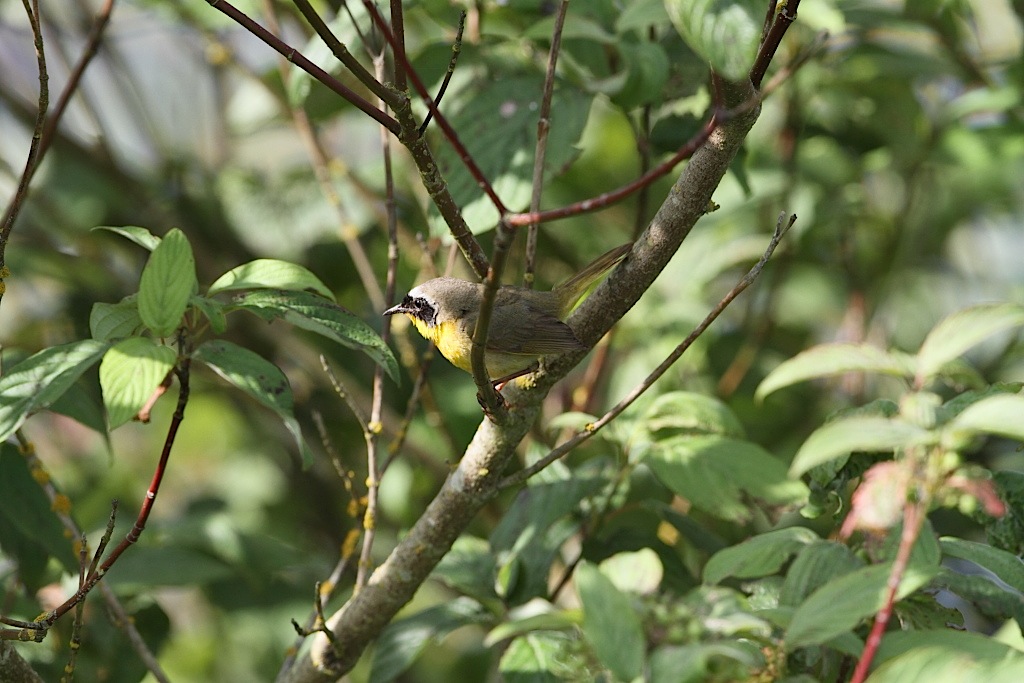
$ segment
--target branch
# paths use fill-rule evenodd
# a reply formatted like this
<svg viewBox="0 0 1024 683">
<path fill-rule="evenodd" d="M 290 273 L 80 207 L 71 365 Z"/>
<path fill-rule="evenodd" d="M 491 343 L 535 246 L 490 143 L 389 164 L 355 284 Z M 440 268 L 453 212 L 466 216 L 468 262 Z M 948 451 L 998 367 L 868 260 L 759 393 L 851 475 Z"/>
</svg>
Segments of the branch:
<svg viewBox="0 0 1024 683">
<path fill-rule="evenodd" d="M 310 61 L 296 49 L 284 42 L 261 25 L 233 6 L 226 0 L 206 0 L 210 6 L 228 16 L 262 41 L 321 83 L 335 92 L 379 123 L 397 136 L 400 132 L 398 121 L 382 112 L 337 79 Z"/>
<path fill-rule="evenodd" d="M 507 478 L 500 483 L 502 487 L 519 485 L 565 455 L 592 436 L 623 412 L 652 386 L 663 375 L 738 296 L 758 277 L 777 247 L 784 235 L 796 220 L 796 215 L 791 215 L 787 221 L 784 214 L 779 217 L 774 234 L 761 258 L 747 273 L 719 302 L 705 317 L 697 327 L 639 384 L 630 393 L 599 419 L 556 448 L 532 465 Z"/>
<path fill-rule="evenodd" d="M 16 219 L 23 205 L 31 179 L 37 167 L 41 154 L 41 142 L 49 100 L 48 77 L 38 4 L 38 0 L 22 0 L 32 31 L 37 60 L 38 76 L 40 86 L 36 119 L 25 165 L 16 190 L 0 221 L 0 301 L 5 290 L 4 279 L 10 275 L 6 265 L 6 247 Z"/>
<path fill-rule="evenodd" d="M 285 680 L 289 683 L 327 683 L 350 671 L 367 645 L 409 600 L 481 508 L 498 493 L 504 470 L 514 457 L 517 446 L 530 429 L 546 392 L 575 365 L 585 353 L 581 351 L 542 365 L 533 389 L 509 388 L 516 409 L 505 413 L 501 425 L 484 419 L 461 460 L 424 513 L 370 579 L 367 585 L 327 621 L 337 640 L 333 647 L 321 634 L 316 635 L 309 655 L 300 659 Z M 683 170 L 657 216 L 636 242 L 630 255 L 586 300 L 569 320 L 581 341 L 589 347 L 633 305 L 664 268 L 704 210 L 758 114 L 754 108 L 718 127 Z M 750 99 L 753 93 L 750 84 L 727 84 L 723 94 L 730 107 Z"/>
</svg>

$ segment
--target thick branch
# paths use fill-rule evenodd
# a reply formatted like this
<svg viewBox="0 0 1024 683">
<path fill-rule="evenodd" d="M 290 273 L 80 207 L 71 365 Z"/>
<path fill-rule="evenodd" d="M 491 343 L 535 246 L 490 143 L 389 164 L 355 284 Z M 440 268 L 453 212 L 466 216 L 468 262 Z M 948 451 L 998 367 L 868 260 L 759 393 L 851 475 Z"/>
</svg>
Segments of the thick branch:
<svg viewBox="0 0 1024 683">
<path fill-rule="evenodd" d="M 323 635 L 317 635 L 310 655 L 296 664 L 286 681 L 300 683 L 333 681 L 352 668 L 367 645 L 411 598 L 482 506 L 495 495 L 503 473 L 538 412 L 543 395 L 583 357 L 584 351 L 549 363 L 538 372 L 536 389 L 509 388 L 510 401 L 514 406 L 500 426 L 484 419 L 459 465 L 409 533 L 371 577 L 369 584 L 328 621 L 337 641 L 334 649 Z M 630 256 L 582 305 L 570 320 L 581 341 L 590 347 L 635 303 L 663 269 L 702 214 L 758 114 L 755 109 L 725 123 L 691 159 L 648 229 L 639 237 Z M 754 95 L 751 85 L 726 85 L 726 106 L 735 106 Z"/>
</svg>

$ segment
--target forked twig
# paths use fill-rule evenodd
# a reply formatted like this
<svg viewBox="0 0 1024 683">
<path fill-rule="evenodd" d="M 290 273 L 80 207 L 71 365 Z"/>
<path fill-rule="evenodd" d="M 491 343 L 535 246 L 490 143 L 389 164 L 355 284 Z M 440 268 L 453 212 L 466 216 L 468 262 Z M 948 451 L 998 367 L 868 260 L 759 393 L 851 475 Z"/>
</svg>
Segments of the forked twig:
<svg viewBox="0 0 1024 683">
<path fill-rule="evenodd" d="M 461 52 L 461 48 L 467 13 L 464 9 L 460 14 L 457 32 L 452 47 L 452 54 L 444 76 L 442 83 L 434 100 L 437 107 L 439 107 L 453 75 L 459 57 Z M 424 134 L 433 116 L 432 112 L 428 112 L 418 131 L 420 136 Z"/>
</svg>

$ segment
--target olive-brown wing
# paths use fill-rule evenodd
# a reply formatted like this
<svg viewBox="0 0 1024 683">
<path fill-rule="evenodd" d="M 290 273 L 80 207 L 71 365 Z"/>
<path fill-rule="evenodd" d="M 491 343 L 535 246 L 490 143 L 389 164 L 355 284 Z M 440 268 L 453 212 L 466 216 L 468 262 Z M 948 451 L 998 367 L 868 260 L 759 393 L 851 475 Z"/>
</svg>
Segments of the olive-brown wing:
<svg viewBox="0 0 1024 683">
<path fill-rule="evenodd" d="M 496 306 L 487 341 L 487 349 L 506 353 L 541 356 L 559 354 L 584 348 L 570 327 L 553 315 L 524 301 Z"/>
</svg>

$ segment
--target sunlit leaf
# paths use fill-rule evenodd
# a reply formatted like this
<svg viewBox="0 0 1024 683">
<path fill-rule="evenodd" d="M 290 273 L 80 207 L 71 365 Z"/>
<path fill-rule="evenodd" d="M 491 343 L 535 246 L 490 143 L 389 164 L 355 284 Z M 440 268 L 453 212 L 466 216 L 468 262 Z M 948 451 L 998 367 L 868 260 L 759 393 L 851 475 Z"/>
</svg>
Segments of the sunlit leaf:
<svg viewBox="0 0 1024 683">
<path fill-rule="evenodd" d="M 147 228 L 136 226 L 98 226 L 92 229 L 112 232 L 126 238 L 149 251 L 153 251 L 160 243 L 161 239 L 150 232 Z"/>
<path fill-rule="evenodd" d="M 239 296 L 234 302 L 235 307 L 252 311 L 266 318 L 280 318 L 292 324 L 320 335 L 353 349 L 364 352 L 385 369 L 391 379 L 398 380 L 398 365 L 391 351 L 376 332 L 360 318 L 342 307 L 320 296 L 306 292 L 271 290 L 254 290 Z"/>
<path fill-rule="evenodd" d="M 928 378 L 938 373 L 944 364 L 955 359 L 979 343 L 1000 332 L 1024 325 L 1024 306 L 1006 303 L 980 305 L 956 312 L 943 320 L 933 328 L 922 344 L 917 356 L 917 373 L 919 377 Z"/>
<path fill-rule="evenodd" d="M 197 286 L 194 257 L 190 245 L 182 230 L 172 229 L 152 252 L 140 278 L 138 305 L 139 315 L 148 328 L 158 337 L 169 337 L 180 324 L 189 300 Z"/>
<path fill-rule="evenodd" d="M 690 47 L 710 63 L 716 72 L 728 80 L 737 81 L 744 78 L 754 63 L 764 21 L 765 9 L 764 3 L 753 0 L 666 0 L 665 4 L 673 24 Z"/>
<path fill-rule="evenodd" d="M 279 368 L 252 351 L 224 340 L 213 340 L 205 343 L 196 349 L 193 358 L 206 364 L 228 382 L 275 412 L 280 418 L 295 440 L 303 459 L 304 467 L 312 463 L 312 455 L 302 436 L 301 429 L 293 413 L 293 396 L 288 380 Z"/>
<path fill-rule="evenodd" d="M 816 346 L 804 351 L 780 364 L 758 386 L 755 396 L 760 400 L 781 388 L 804 381 L 854 372 L 910 377 L 914 371 L 913 358 L 898 352 L 889 352 L 867 344 L 836 343 Z"/>
<path fill-rule="evenodd" d="M 575 571 L 575 582 L 583 608 L 583 632 L 592 645 L 595 653 L 604 665 L 620 680 L 631 681 L 642 673 L 644 657 L 644 637 L 639 618 L 628 596 L 623 593 L 594 565 L 583 561 Z"/>
<path fill-rule="evenodd" d="M 959 430 L 998 435 L 1017 440 L 1024 441 L 1024 396 L 1003 394 L 989 397 L 971 404 L 946 425 L 947 430 Z"/>
<path fill-rule="evenodd" d="M 716 584 L 729 577 L 744 578 L 753 578 L 774 574 L 788 562 L 790 557 L 804 548 L 819 541 L 819 537 L 811 530 L 801 527 L 792 527 L 763 533 L 738 544 L 715 553 L 704 567 L 703 582 L 710 584 Z"/>
<path fill-rule="evenodd" d="M 867 416 L 837 419 L 824 425 L 813 432 L 799 449 L 790 466 L 790 475 L 797 478 L 814 467 L 853 452 L 891 452 L 898 448 L 921 442 L 929 436 L 929 432 L 917 426 L 901 420 Z"/>
<path fill-rule="evenodd" d="M 93 340 L 82 340 L 60 346 L 50 347 L 31 356 L 8 370 L 0 379 L 0 442 L 4 441 L 22 425 L 29 415 L 38 410 L 50 406 L 90 367 L 107 351 L 109 343 Z"/>
<path fill-rule="evenodd" d="M 177 356 L 173 349 L 157 344 L 147 337 L 133 337 L 117 343 L 108 350 L 100 364 L 99 377 L 108 417 L 109 429 L 113 430 L 131 420 L 148 401 L 175 365 Z"/>
<path fill-rule="evenodd" d="M 321 280 L 303 266 L 290 262 L 273 259 L 258 259 L 232 269 L 221 276 L 209 287 L 208 296 L 224 291 L 254 289 L 273 289 L 299 291 L 311 290 L 333 301 L 334 295 Z"/>
<path fill-rule="evenodd" d="M 887 592 L 891 564 L 865 567 L 843 575 L 829 582 L 814 592 L 797 607 L 785 635 L 785 643 L 790 650 L 798 647 L 822 643 L 853 628 L 864 619 L 874 614 L 883 606 Z M 897 599 L 901 599 L 926 584 L 935 572 L 921 568 L 910 567 L 903 577 L 897 592 Z"/>
</svg>

